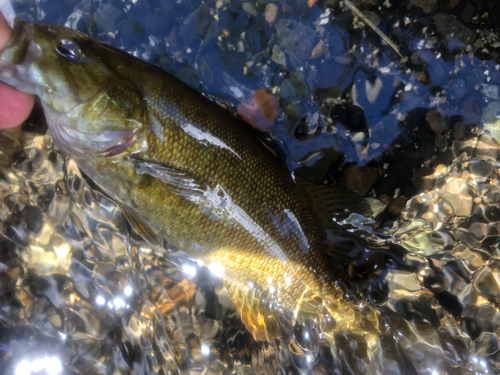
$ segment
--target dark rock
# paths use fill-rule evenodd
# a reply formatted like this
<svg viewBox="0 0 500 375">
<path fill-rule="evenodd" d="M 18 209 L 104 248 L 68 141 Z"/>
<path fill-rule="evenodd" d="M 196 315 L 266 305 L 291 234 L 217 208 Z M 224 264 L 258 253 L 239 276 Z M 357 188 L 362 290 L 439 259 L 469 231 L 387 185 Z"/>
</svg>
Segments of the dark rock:
<svg viewBox="0 0 500 375">
<path fill-rule="evenodd" d="M 379 177 L 379 173 L 377 168 L 373 167 L 366 166 L 360 167 L 356 165 L 351 165 L 344 170 L 343 177 L 343 182 L 347 189 L 361 196 L 364 196 Z"/>
<path fill-rule="evenodd" d="M 466 24 L 470 23 L 475 15 L 476 12 L 473 5 L 472 5 L 468 0 L 462 12 L 462 19 Z"/>
<path fill-rule="evenodd" d="M 447 146 L 447 137 L 441 134 L 436 134 L 435 137 L 435 145 L 437 149 L 438 150 L 442 152 L 446 150 Z"/>
<path fill-rule="evenodd" d="M 432 13 L 436 6 L 437 0 L 409 0 L 409 5 L 411 6 L 415 6 L 420 8 L 426 13 Z"/>
<path fill-rule="evenodd" d="M 358 258 L 351 262 L 348 267 L 348 272 L 350 277 L 360 280 L 366 280 L 371 278 L 375 275 L 381 272 L 384 267 L 384 256 L 382 252 L 376 253 L 367 253 L 363 252 L 358 255 Z"/>
<path fill-rule="evenodd" d="M 435 15 L 434 15 L 433 19 L 438 33 L 439 34 L 448 39 L 455 39 L 462 43 L 463 43 L 463 47 L 473 43 L 476 39 L 476 35 L 474 31 L 468 28 L 460 21 L 456 19 L 453 15 L 440 13 Z"/>
<path fill-rule="evenodd" d="M 344 126 L 346 130 L 352 133 L 361 132 L 368 132 L 368 124 L 365 115 L 364 110 L 360 107 L 356 105 L 349 105 L 345 106 L 337 105 L 331 108 L 329 116 L 335 122 L 340 124 Z"/>
<path fill-rule="evenodd" d="M 433 109 L 429 111 L 428 111 L 425 117 L 427 122 L 435 133 L 441 134 L 445 133 L 448 129 L 449 125 L 447 119 L 443 117 L 443 115 L 437 110 Z"/>
<path fill-rule="evenodd" d="M 378 196 L 385 194 L 392 197 L 397 189 L 403 190 L 406 185 L 414 186 L 411 182 L 414 171 L 422 162 L 421 153 L 417 150 L 410 150 L 406 152 L 399 152 L 392 157 L 389 161 L 388 159 L 389 166 L 384 177 L 378 181 L 374 187 L 377 195 Z M 414 194 L 414 190 L 405 192 L 405 196 L 410 196 Z"/>
<path fill-rule="evenodd" d="M 455 140 L 462 140 L 464 139 L 466 134 L 466 130 L 465 126 L 461 121 L 454 123 L 452 127 L 452 134 Z"/>
<path fill-rule="evenodd" d="M 388 208 L 389 213 L 395 216 L 400 214 L 403 209 L 404 209 L 407 199 L 405 196 L 399 196 L 392 201 Z"/>
<path fill-rule="evenodd" d="M 475 98 L 471 97 L 464 102 L 462 112 L 465 124 L 475 124 L 480 121 L 483 111 L 481 104 Z"/>
</svg>

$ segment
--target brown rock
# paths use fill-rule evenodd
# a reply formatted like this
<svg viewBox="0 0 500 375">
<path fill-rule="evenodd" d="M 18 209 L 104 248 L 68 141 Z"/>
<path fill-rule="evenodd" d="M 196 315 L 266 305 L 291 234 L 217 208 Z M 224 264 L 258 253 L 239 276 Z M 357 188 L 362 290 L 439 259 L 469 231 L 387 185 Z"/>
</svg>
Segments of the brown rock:
<svg viewBox="0 0 500 375">
<path fill-rule="evenodd" d="M 280 109 L 278 100 L 264 88 L 261 88 L 255 91 L 251 100 L 244 101 L 238 105 L 237 110 L 238 114 L 249 124 L 258 129 L 265 131 L 269 131 L 275 120 L 278 117 Z"/>
<path fill-rule="evenodd" d="M 364 196 L 379 177 L 379 172 L 377 168 L 373 167 L 366 166 L 360 167 L 354 164 L 346 168 L 343 173 L 343 182 L 347 189 L 361 196 Z"/>
<path fill-rule="evenodd" d="M 388 208 L 389 213 L 395 216 L 400 214 L 404 208 L 407 200 L 407 198 L 403 196 L 399 196 L 393 200 Z"/>
<path fill-rule="evenodd" d="M 425 118 L 427 122 L 435 133 L 441 134 L 445 133 L 448 129 L 449 125 L 448 122 L 438 110 L 433 109 L 429 111 L 428 111 Z"/>
</svg>

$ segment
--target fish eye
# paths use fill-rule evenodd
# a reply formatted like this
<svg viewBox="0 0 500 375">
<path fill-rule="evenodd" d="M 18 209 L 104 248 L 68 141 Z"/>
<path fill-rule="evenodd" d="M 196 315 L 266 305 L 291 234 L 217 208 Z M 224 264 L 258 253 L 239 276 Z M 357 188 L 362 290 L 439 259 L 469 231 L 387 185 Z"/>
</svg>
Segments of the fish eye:
<svg viewBox="0 0 500 375">
<path fill-rule="evenodd" d="M 84 57 L 83 53 L 77 44 L 77 43 L 69 39 L 63 39 L 59 41 L 56 47 L 56 51 L 63 57 L 69 60 L 76 61 L 80 60 Z"/>
</svg>

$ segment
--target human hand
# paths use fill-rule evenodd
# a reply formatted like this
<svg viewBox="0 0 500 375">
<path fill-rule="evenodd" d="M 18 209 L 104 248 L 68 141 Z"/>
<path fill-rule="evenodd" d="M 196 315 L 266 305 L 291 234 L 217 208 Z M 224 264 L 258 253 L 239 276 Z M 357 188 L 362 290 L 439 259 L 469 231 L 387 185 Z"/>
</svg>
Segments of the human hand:
<svg viewBox="0 0 500 375">
<path fill-rule="evenodd" d="M 0 129 L 11 128 L 19 125 L 29 116 L 34 104 L 34 97 L 30 95 L 21 92 L 10 86 L 0 82 Z M 12 31 L 4 16 L 0 12 L 0 51 L 8 42 Z"/>
</svg>

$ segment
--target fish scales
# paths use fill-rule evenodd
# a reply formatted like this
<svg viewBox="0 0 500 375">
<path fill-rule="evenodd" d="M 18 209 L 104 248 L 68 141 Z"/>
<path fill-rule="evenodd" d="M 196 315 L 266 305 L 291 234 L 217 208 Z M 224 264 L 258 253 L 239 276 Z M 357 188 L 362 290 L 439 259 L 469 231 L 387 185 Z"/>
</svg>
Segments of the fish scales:
<svg viewBox="0 0 500 375">
<path fill-rule="evenodd" d="M 319 293 L 323 281 L 319 279 L 327 274 L 318 228 L 301 195 L 303 194 L 285 169 L 226 112 L 176 79 L 159 80 L 157 75 L 142 71 L 126 77 L 147 94 L 147 107 L 151 113 L 162 125 L 163 134 L 167 142 L 162 141 L 148 125 L 144 124 L 144 137 L 147 143 L 145 159 L 187 171 L 206 183 L 209 189 L 222 189 L 220 194 L 230 197 L 232 203 L 248 215 L 250 229 L 263 234 L 257 238 L 235 218 L 226 218 L 205 212 L 206 208 L 166 189 L 161 181 L 151 177 L 140 180 L 135 189 L 123 198 L 123 202 L 130 202 L 138 212 L 145 212 L 150 221 L 156 224 L 171 244 L 184 250 L 196 257 L 203 253 L 207 260 L 220 262 L 228 272 L 234 271 L 244 283 L 252 282 L 258 287 L 265 289 L 270 276 L 276 284 L 289 286 L 281 292 L 284 301 L 294 301 L 307 287 L 301 279 L 293 275 L 303 273 L 311 267 L 316 270 L 319 277 L 310 281 L 310 285 Z M 110 186 L 120 179 L 121 171 L 111 178 L 110 172 L 116 168 L 115 160 L 101 159 L 94 169 L 103 177 L 95 180 L 102 186 Z M 302 230 L 309 248 L 303 246 L 304 238 L 291 233 L 291 223 L 286 223 L 286 210 L 293 214 Z M 211 142 L 197 139 L 183 129 L 187 126 L 193 126 L 209 133 Z M 84 166 L 84 170 L 92 177 L 93 172 Z"/>
</svg>

